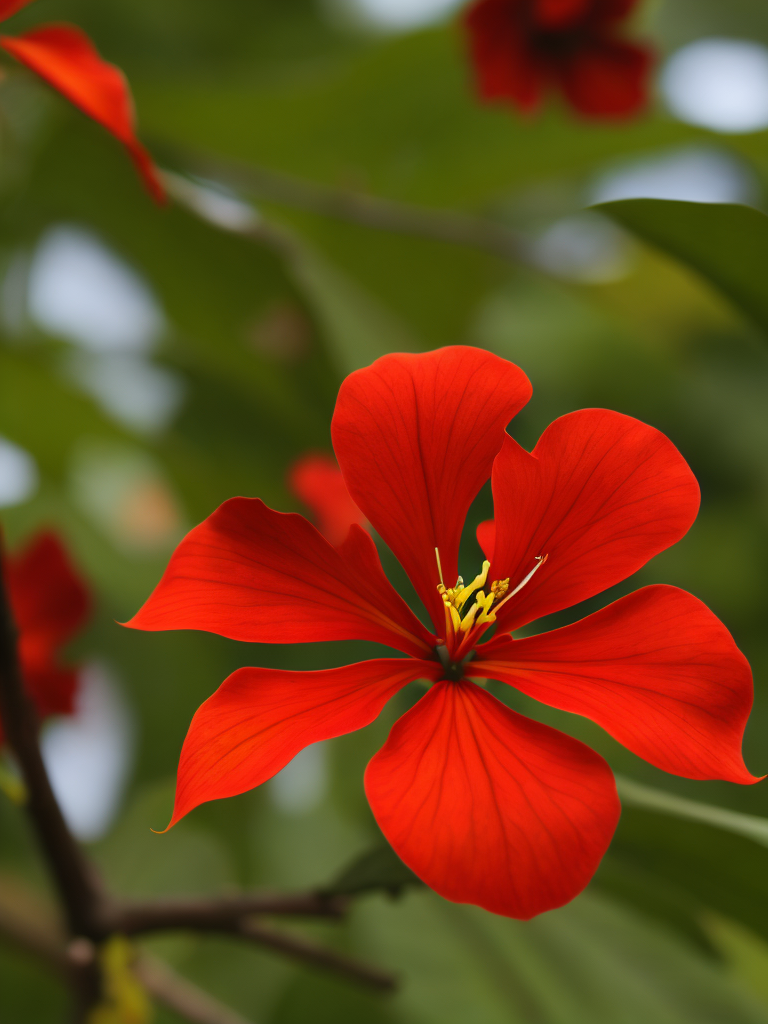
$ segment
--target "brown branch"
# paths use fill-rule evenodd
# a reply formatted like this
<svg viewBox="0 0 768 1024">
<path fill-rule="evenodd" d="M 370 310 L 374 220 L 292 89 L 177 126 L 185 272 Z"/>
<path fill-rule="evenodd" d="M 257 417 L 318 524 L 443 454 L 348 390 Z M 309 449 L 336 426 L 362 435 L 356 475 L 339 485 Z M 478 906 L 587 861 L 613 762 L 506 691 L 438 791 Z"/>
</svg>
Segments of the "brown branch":
<svg viewBox="0 0 768 1024">
<path fill-rule="evenodd" d="M 340 918 L 346 910 L 346 900 L 336 897 L 324 897 L 314 893 L 280 894 L 266 892 L 214 898 L 171 899 L 123 904 L 115 912 L 115 929 L 126 935 L 132 935 L 172 929 L 230 930 L 252 915 L 273 915 L 303 917 Z"/>
<path fill-rule="evenodd" d="M 393 991 L 397 986 L 397 980 L 390 974 L 361 963 L 335 951 L 316 944 L 304 937 L 275 930 L 254 920 L 241 925 L 236 934 L 308 965 L 326 969 L 382 991 Z"/>
<path fill-rule="evenodd" d="M 256 920 L 256 915 L 273 914 L 296 916 L 340 917 L 345 909 L 345 901 L 313 894 L 288 896 L 254 894 L 215 900 L 164 901 L 124 906 L 114 918 L 115 928 L 123 934 L 136 935 L 159 931 L 187 930 L 235 936 L 274 950 L 307 964 L 329 970 L 380 990 L 393 990 L 397 985 L 392 976 L 320 945 L 305 937 L 273 929 Z"/>
<path fill-rule="evenodd" d="M 60 898 L 71 934 L 96 939 L 104 936 L 100 913 L 102 898 L 93 870 L 82 854 L 65 821 L 54 794 L 40 753 L 36 713 L 24 689 L 17 653 L 17 631 L 12 618 L 0 561 L 0 714 L 6 738 L 17 760 L 27 791 L 26 808 Z"/>
<path fill-rule="evenodd" d="M 160 960 L 145 953 L 139 953 L 132 967 L 134 974 L 149 994 L 194 1024 L 251 1024 L 247 1020 L 206 993 Z M 26 918 L 0 905 L 0 938 L 16 949 L 20 949 L 41 962 L 66 982 L 72 982 L 73 964 L 78 958 L 77 948 L 70 953 L 51 928 L 45 926 L 39 921 Z"/>
<path fill-rule="evenodd" d="M 75 939 L 67 945 L 54 920 L 39 920 L 37 915 L 21 914 L 6 906 L 0 906 L 0 939 L 38 960 L 67 985 L 73 996 L 73 1021 L 79 1023 L 86 1020 L 89 1012 L 98 1000 L 100 993 L 100 977 L 96 960 L 96 947 L 90 940 L 83 938 Z"/>
<path fill-rule="evenodd" d="M 386 232 L 415 236 L 484 251 L 502 259 L 531 264 L 530 245 L 522 235 L 492 220 L 453 210 L 423 207 L 356 192 L 337 190 L 309 181 L 264 168 L 191 157 L 188 162 L 200 169 L 202 175 L 229 182 L 268 201 Z M 179 179 L 177 175 L 164 174 L 164 182 L 174 196 L 178 198 Z"/>
<path fill-rule="evenodd" d="M 0 928 L 13 935 L 20 946 L 47 959 L 52 967 L 65 970 L 77 1000 L 77 1020 L 82 1020 L 100 997 L 100 977 L 96 946 L 111 934 L 134 935 L 153 931 L 182 929 L 228 934 L 266 946 L 294 959 L 339 973 L 349 978 L 385 991 L 394 988 L 394 978 L 301 937 L 272 930 L 253 919 L 256 914 L 339 917 L 344 911 L 344 901 L 315 894 L 255 894 L 212 900 L 118 903 L 103 893 L 93 870 L 70 833 L 57 802 L 40 753 L 36 715 L 24 689 L 17 654 L 17 632 L 12 618 L 0 564 L 0 715 L 7 740 L 18 761 L 28 793 L 26 807 L 65 912 L 69 942 L 64 950 L 44 944 L 40 934 L 22 926 L 4 911 Z"/>
<path fill-rule="evenodd" d="M 64 944 L 58 940 L 55 932 L 37 922 L 23 917 L 6 907 L 0 906 L 0 939 L 5 940 L 8 944 L 29 954 L 36 959 L 43 961 L 48 968 L 59 974 L 66 975 L 70 969 Z"/>
</svg>

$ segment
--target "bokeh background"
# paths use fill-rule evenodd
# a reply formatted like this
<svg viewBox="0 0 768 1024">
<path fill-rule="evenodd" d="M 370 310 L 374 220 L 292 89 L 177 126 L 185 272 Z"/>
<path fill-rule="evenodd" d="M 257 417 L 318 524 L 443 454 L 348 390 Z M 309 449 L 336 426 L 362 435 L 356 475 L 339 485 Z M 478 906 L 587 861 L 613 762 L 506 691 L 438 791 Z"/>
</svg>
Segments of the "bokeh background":
<svg viewBox="0 0 768 1024">
<path fill-rule="evenodd" d="M 13 29 L 58 19 L 79 23 L 131 80 L 143 137 L 170 178 L 176 201 L 161 211 L 149 201 L 116 142 L 8 59 L 0 83 L 0 518 L 10 549 L 43 524 L 58 527 L 97 597 L 91 626 L 70 651 L 84 665 L 77 715 L 46 726 L 43 751 L 68 819 L 114 888 L 127 895 L 228 892 L 243 886 L 327 887 L 382 841 L 363 797 L 362 770 L 412 696 L 406 690 L 368 730 L 308 749 L 260 791 L 199 809 L 166 836 L 151 833 L 168 821 L 178 752 L 193 711 L 237 666 L 327 667 L 370 655 L 374 645 L 332 643 L 278 648 L 240 644 L 203 634 L 139 634 L 119 627 L 148 595 L 181 535 L 231 495 L 258 496 L 280 510 L 301 510 L 285 484 L 288 465 L 308 450 L 330 450 L 329 423 L 340 380 L 381 353 L 463 343 L 483 346 L 521 365 L 533 381 L 535 397 L 510 430 L 528 448 L 554 416 L 585 406 L 603 405 L 639 417 L 670 435 L 703 485 L 702 513 L 688 537 L 622 586 L 546 625 L 572 620 L 641 584 L 664 581 L 693 591 L 726 622 L 755 669 L 756 703 L 746 740 L 746 762 L 757 775 L 768 771 L 768 353 L 765 338 L 703 280 L 586 207 L 618 198 L 649 197 L 765 206 L 768 177 L 768 7 L 758 0 L 648 0 L 636 24 L 660 54 L 648 115 L 626 125 L 597 126 L 577 119 L 553 100 L 536 120 L 478 106 L 473 93 L 455 4 L 442 0 L 110 0 L 39 0 L 13 19 Z M 374 870 L 346 923 L 309 928 L 319 939 L 402 975 L 400 991 L 383 997 L 225 939 L 177 935 L 146 946 L 258 1024 L 732 1024 L 768 1022 L 768 849 L 744 835 L 628 803 L 616 839 L 591 887 L 570 906 L 524 924 L 448 903 L 420 887 L 378 892 Z M 768 787 L 687 782 L 647 766 L 586 721 L 543 708 L 499 686 L 501 699 L 592 744 L 625 778 L 693 800 L 767 817 Z M 33 961 L 0 945 L 0 1021 L 51 1024 L 65 1019 L 65 992 Z M 0 794 L 0 899 L 39 905 L 50 895 L 21 811 Z M 505 258 L 473 245 L 424 237 L 415 208 L 489 219 L 524 240 L 525 259 Z M 389 200 L 372 228 L 347 197 L 361 194 Z M 481 555 L 468 528 L 461 568 L 472 577 Z M 485 491 L 471 513 L 473 523 L 491 514 Z M 182 1020 L 158 1008 L 158 1024 Z"/>
</svg>

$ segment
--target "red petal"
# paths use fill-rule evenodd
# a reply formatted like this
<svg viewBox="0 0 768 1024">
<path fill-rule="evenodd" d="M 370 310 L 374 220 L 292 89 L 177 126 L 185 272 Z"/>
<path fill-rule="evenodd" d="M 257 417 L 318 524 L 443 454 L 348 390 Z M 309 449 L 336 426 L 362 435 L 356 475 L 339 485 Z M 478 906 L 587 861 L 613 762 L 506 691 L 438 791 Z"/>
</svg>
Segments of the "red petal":
<svg viewBox="0 0 768 1024">
<path fill-rule="evenodd" d="M 546 65 L 536 56 L 524 18 L 525 5 L 504 0 L 478 0 L 465 12 L 464 21 L 479 96 L 487 102 L 510 101 L 524 111 L 531 111 L 538 107 L 547 76 Z"/>
<path fill-rule="evenodd" d="M 129 88 L 122 71 L 102 59 L 87 36 L 76 27 L 65 25 L 48 25 L 15 38 L 6 36 L 0 37 L 0 46 L 54 87 L 76 106 L 118 138 L 127 148 L 150 193 L 157 202 L 165 203 L 165 192 L 150 157 L 135 135 L 133 108 Z"/>
<path fill-rule="evenodd" d="M 233 498 L 188 534 L 174 553 L 159 585 L 134 618 L 125 625 L 144 630 L 197 629 L 218 633 L 235 640 L 276 643 L 358 639 L 378 641 L 418 657 L 430 654 L 435 642 L 384 576 L 372 538 L 358 526 L 353 526 L 345 543 L 335 550 L 303 516 L 274 512 L 258 499 Z"/>
<path fill-rule="evenodd" d="M 494 465 L 493 480 L 496 521 L 496 545 L 489 579 L 510 578 L 512 588 L 523 580 L 535 565 L 536 556 L 548 555 L 547 562 L 499 614 L 499 629 L 505 633 L 542 616 L 576 604 L 627 578 L 651 558 L 683 537 L 697 516 L 700 492 L 693 473 L 672 443 L 659 431 L 631 417 L 605 410 L 593 409 L 571 413 L 556 420 L 545 431 L 531 455 L 508 437 Z"/>
<path fill-rule="evenodd" d="M 11 609 L 20 634 L 20 657 L 25 664 L 44 667 L 53 659 L 61 646 L 74 636 L 84 625 L 90 610 L 90 599 L 86 587 L 74 568 L 60 540 L 54 533 L 45 531 L 36 535 L 20 553 L 5 557 L 5 571 Z"/>
<path fill-rule="evenodd" d="M 352 524 L 365 525 L 365 518 L 350 496 L 338 465 L 332 457 L 322 453 L 312 453 L 302 457 L 291 466 L 288 473 L 288 485 L 292 493 L 310 509 L 318 529 L 333 546 L 343 543 Z"/>
<path fill-rule="evenodd" d="M 752 704 L 752 677 L 749 665 L 725 627 L 703 603 L 686 592 L 668 586 L 651 586 L 629 595 L 581 621 L 561 629 L 525 639 L 492 641 L 469 667 L 472 676 L 502 680 L 545 704 L 589 717 L 636 754 L 665 771 L 693 779 L 721 779 L 743 784 L 759 781 L 747 771 L 741 755 L 742 737 Z"/>
<path fill-rule="evenodd" d="M 638 5 L 641 0 L 594 0 L 594 21 L 602 26 L 613 25 L 627 19 Z"/>
<path fill-rule="evenodd" d="M 434 548 L 439 547 L 446 584 L 455 583 L 460 535 L 469 506 L 486 480 L 505 436 L 505 426 L 530 398 L 531 384 L 518 367 L 481 349 L 457 346 L 417 355 L 388 355 L 349 376 L 341 386 L 332 423 L 333 444 L 352 498 L 404 566 L 440 633 L 444 628 L 444 609 L 436 588 L 439 581 Z"/>
<path fill-rule="evenodd" d="M 74 709 L 74 701 L 78 686 L 78 671 L 71 668 L 57 668 L 53 666 L 47 668 L 27 667 L 22 666 L 25 686 L 35 705 L 38 715 L 41 720 L 51 715 L 60 714 L 71 714 Z"/>
<path fill-rule="evenodd" d="M 477 528 L 476 533 L 477 541 L 483 552 L 486 559 L 492 561 L 495 548 L 496 536 L 496 526 L 494 520 L 487 520 L 480 523 Z"/>
<path fill-rule="evenodd" d="M 324 671 L 296 672 L 259 668 L 243 668 L 232 674 L 196 712 L 183 746 L 179 767 L 175 808 L 169 828 L 193 808 L 206 801 L 237 795 L 256 787 L 273 776 L 303 748 L 315 742 L 357 730 L 371 723 L 394 693 L 418 677 L 434 678 L 439 672 L 439 664 L 411 659 L 376 660 Z"/>
<path fill-rule="evenodd" d="M 562 30 L 582 20 L 592 12 L 597 5 L 594 0 L 534 0 L 533 9 L 533 15 L 538 26 L 543 29 L 550 30 Z"/>
<path fill-rule="evenodd" d="M 371 760 L 365 776 L 366 792 L 377 822 L 402 860 L 433 889 L 448 899 L 478 905 L 499 914 L 525 919 L 568 902 L 586 886 L 609 844 L 621 811 L 609 765 L 586 746 L 562 733 L 516 714 L 476 685 L 465 683 L 437 683 L 417 705 L 396 723 L 384 748 Z"/>
<path fill-rule="evenodd" d="M 71 714 L 77 684 L 77 670 L 58 666 L 59 649 L 84 626 L 90 610 L 90 599 L 86 587 L 74 568 L 59 538 L 53 532 L 45 531 L 36 535 L 20 553 L 3 557 L 3 565 L 11 611 L 19 633 L 19 656 L 24 683 L 41 719 L 53 714 Z M 3 730 L 0 725 L 0 744 Z"/>
<path fill-rule="evenodd" d="M 555 67 L 555 74 L 566 97 L 576 110 L 589 117 L 623 118 L 638 114 L 647 104 L 650 72 L 653 62 L 653 53 L 646 47 L 618 40 L 594 38 L 564 57 Z"/>
<path fill-rule="evenodd" d="M 18 11 L 29 4 L 32 0 L 0 0 L 0 22 L 6 20 Z"/>
</svg>

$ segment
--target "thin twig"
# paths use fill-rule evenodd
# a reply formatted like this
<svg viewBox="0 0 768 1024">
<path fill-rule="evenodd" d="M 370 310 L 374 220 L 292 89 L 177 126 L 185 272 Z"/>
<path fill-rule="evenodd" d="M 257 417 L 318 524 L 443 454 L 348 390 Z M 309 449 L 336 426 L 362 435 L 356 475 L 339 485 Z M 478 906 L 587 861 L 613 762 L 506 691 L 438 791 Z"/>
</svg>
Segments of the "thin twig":
<svg viewBox="0 0 768 1024">
<path fill-rule="evenodd" d="M 417 237 L 480 250 L 509 261 L 538 266 L 532 258 L 530 242 L 521 234 L 488 218 L 454 210 L 424 207 L 357 192 L 335 189 L 266 168 L 186 155 L 186 163 L 199 171 L 202 177 L 230 184 L 263 200 L 382 231 Z M 164 184 L 175 198 L 186 199 L 178 195 L 180 182 L 187 180 L 174 173 L 164 172 L 163 177 Z M 246 234 L 255 234 L 259 232 L 221 223 L 225 227 Z"/>
<path fill-rule="evenodd" d="M 308 965 L 326 969 L 382 991 L 393 991 L 397 986 L 397 980 L 390 974 L 361 963 L 325 947 L 317 945 L 304 937 L 275 930 L 255 921 L 250 921 L 239 928 L 237 934 L 258 944 L 279 952 Z"/>
<path fill-rule="evenodd" d="M 132 968 L 136 977 L 151 996 L 194 1024 L 251 1024 L 248 1020 L 232 1009 L 219 1001 L 171 968 L 168 964 L 143 952 L 136 959 Z"/>
<path fill-rule="evenodd" d="M 287 174 L 256 166 L 193 158 L 192 163 L 200 168 L 202 174 L 223 181 L 227 181 L 265 200 L 386 232 L 410 235 L 481 250 L 501 258 L 518 262 L 530 262 L 529 245 L 522 235 L 489 219 L 453 210 L 423 207 L 357 192 L 338 190 Z"/>
<path fill-rule="evenodd" d="M 116 911 L 115 928 L 123 934 L 130 935 L 173 929 L 229 930 L 251 915 L 272 915 L 302 917 L 340 918 L 344 914 L 347 901 L 337 897 L 326 897 L 313 893 L 282 894 L 265 892 L 215 898 L 168 899 L 125 904 Z"/>
</svg>

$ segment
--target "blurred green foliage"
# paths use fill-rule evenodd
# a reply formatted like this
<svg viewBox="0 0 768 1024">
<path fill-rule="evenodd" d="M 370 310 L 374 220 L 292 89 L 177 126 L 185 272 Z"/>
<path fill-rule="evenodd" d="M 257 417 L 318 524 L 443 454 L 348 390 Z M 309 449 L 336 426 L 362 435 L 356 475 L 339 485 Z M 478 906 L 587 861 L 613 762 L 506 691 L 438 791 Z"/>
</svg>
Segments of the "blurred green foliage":
<svg viewBox="0 0 768 1024">
<path fill-rule="evenodd" d="M 741 835 L 627 806 L 617 837 L 592 887 L 572 905 L 525 925 L 447 903 L 408 882 L 383 849 L 361 788 L 364 766 L 410 698 L 406 692 L 368 730 L 327 744 L 328 781 L 311 806 L 280 804 L 272 787 L 198 810 L 166 836 L 152 834 L 168 820 L 178 750 L 194 710 L 234 668 L 246 664 L 318 669 L 367 656 L 373 645 L 328 643 L 287 649 L 245 645 L 202 634 L 138 634 L 120 628 L 154 585 L 179 534 L 234 494 L 257 495 L 281 510 L 297 507 L 285 486 L 285 467 L 306 449 L 327 449 L 335 393 L 343 374 L 387 351 L 463 342 L 484 346 L 522 365 L 534 384 L 534 399 L 510 429 L 529 448 L 552 417 L 595 404 L 638 416 L 665 431 L 689 460 L 703 487 L 702 512 L 689 536 L 621 587 L 543 625 L 567 622 L 644 583 L 667 582 L 693 591 L 726 622 L 756 670 L 756 704 L 745 745 L 751 770 L 765 772 L 768 706 L 768 346 L 735 306 L 675 258 L 692 243 L 630 247 L 627 273 L 591 284 L 515 263 L 476 248 L 372 228 L 260 196 L 256 171 L 262 167 L 332 187 L 491 218 L 526 238 L 586 205 L 589 182 L 619 161 L 703 142 L 729 152 L 753 174 L 764 200 L 768 169 L 766 132 L 724 138 L 679 124 L 660 108 L 628 127 L 588 127 L 553 107 L 534 123 L 476 106 L 458 34 L 453 25 L 390 38 L 346 31 L 309 0 L 225 0 L 214 7 L 199 0 L 38 0 L 13 21 L 21 28 L 52 18 L 76 21 L 130 74 L 145 137 L 165 168 L 237 190 L 261 217 L 249 231 L 227 229 L 181 205 L 153 208 L 116 143 L 14 67 L 0 84 L 0 264 L 5 277 L 0 335 L 0 434 L 32 454 L 41 473 L 38 492 L 1 516 L 11 546 L 45 522 L 63 531 L 97 596 L 97 614 L 72 654 L 110 667 L 136 720 L 134 766 L 117 820 L 91 850 L 111 885 L 126 895 L 227 892 L 238 886 L 384 888 L 357 899 L 349 923 L 311 927 L 320 939 L 401 974 L 403 988 L 393 997 L 380 997 L 228 940 L 189 936 L 155 939 L 146 946 L 254 1021 L 280 1023 L 438 1024 L 711 1024 L 766 1022 L 768 850 Z M 179 413 L 155 431 L 132 428 L 71 373 L 72 342 L 48 334 L 23 305 L 30 261 L 46 231 L 61 224 L 85 228 L 143 277 L 163 309 L 168 329 L 148 361 L 173 373 L 185 392 Z M 625 776 L 692 799 L 767 817 L 768 790 L 672 779 L 640 761 L 589 724 L 497 688 L 497 697 L 588 742 Z M 646 27 L 663 51 L 708 33 L 768 39 L 766 12 L 757 4 L 669 0 L 648 6 Z M 0 1022 L 51 1024 L 65 1019 L 61 987 L 20 952 L 0 948 Z M 0 890 L 47 892 L 46 878 L 20 811 L 0 797 Z M 82 479 L 130 464 L 146 468 L 112 506 L 95 508 Z M 472 526 L 490 514 L 490 494 L 483 491 L 470 514 L 463 553 L 469 573 L 479 557 Z M 753 264 L 752 293 L 765 309 L 765 268 Z M 656 245 L 659 233 L 626 218 L 622 220 Z M 178 1019 L 158 1009 L 158 1023 Z"/>
</svg>

